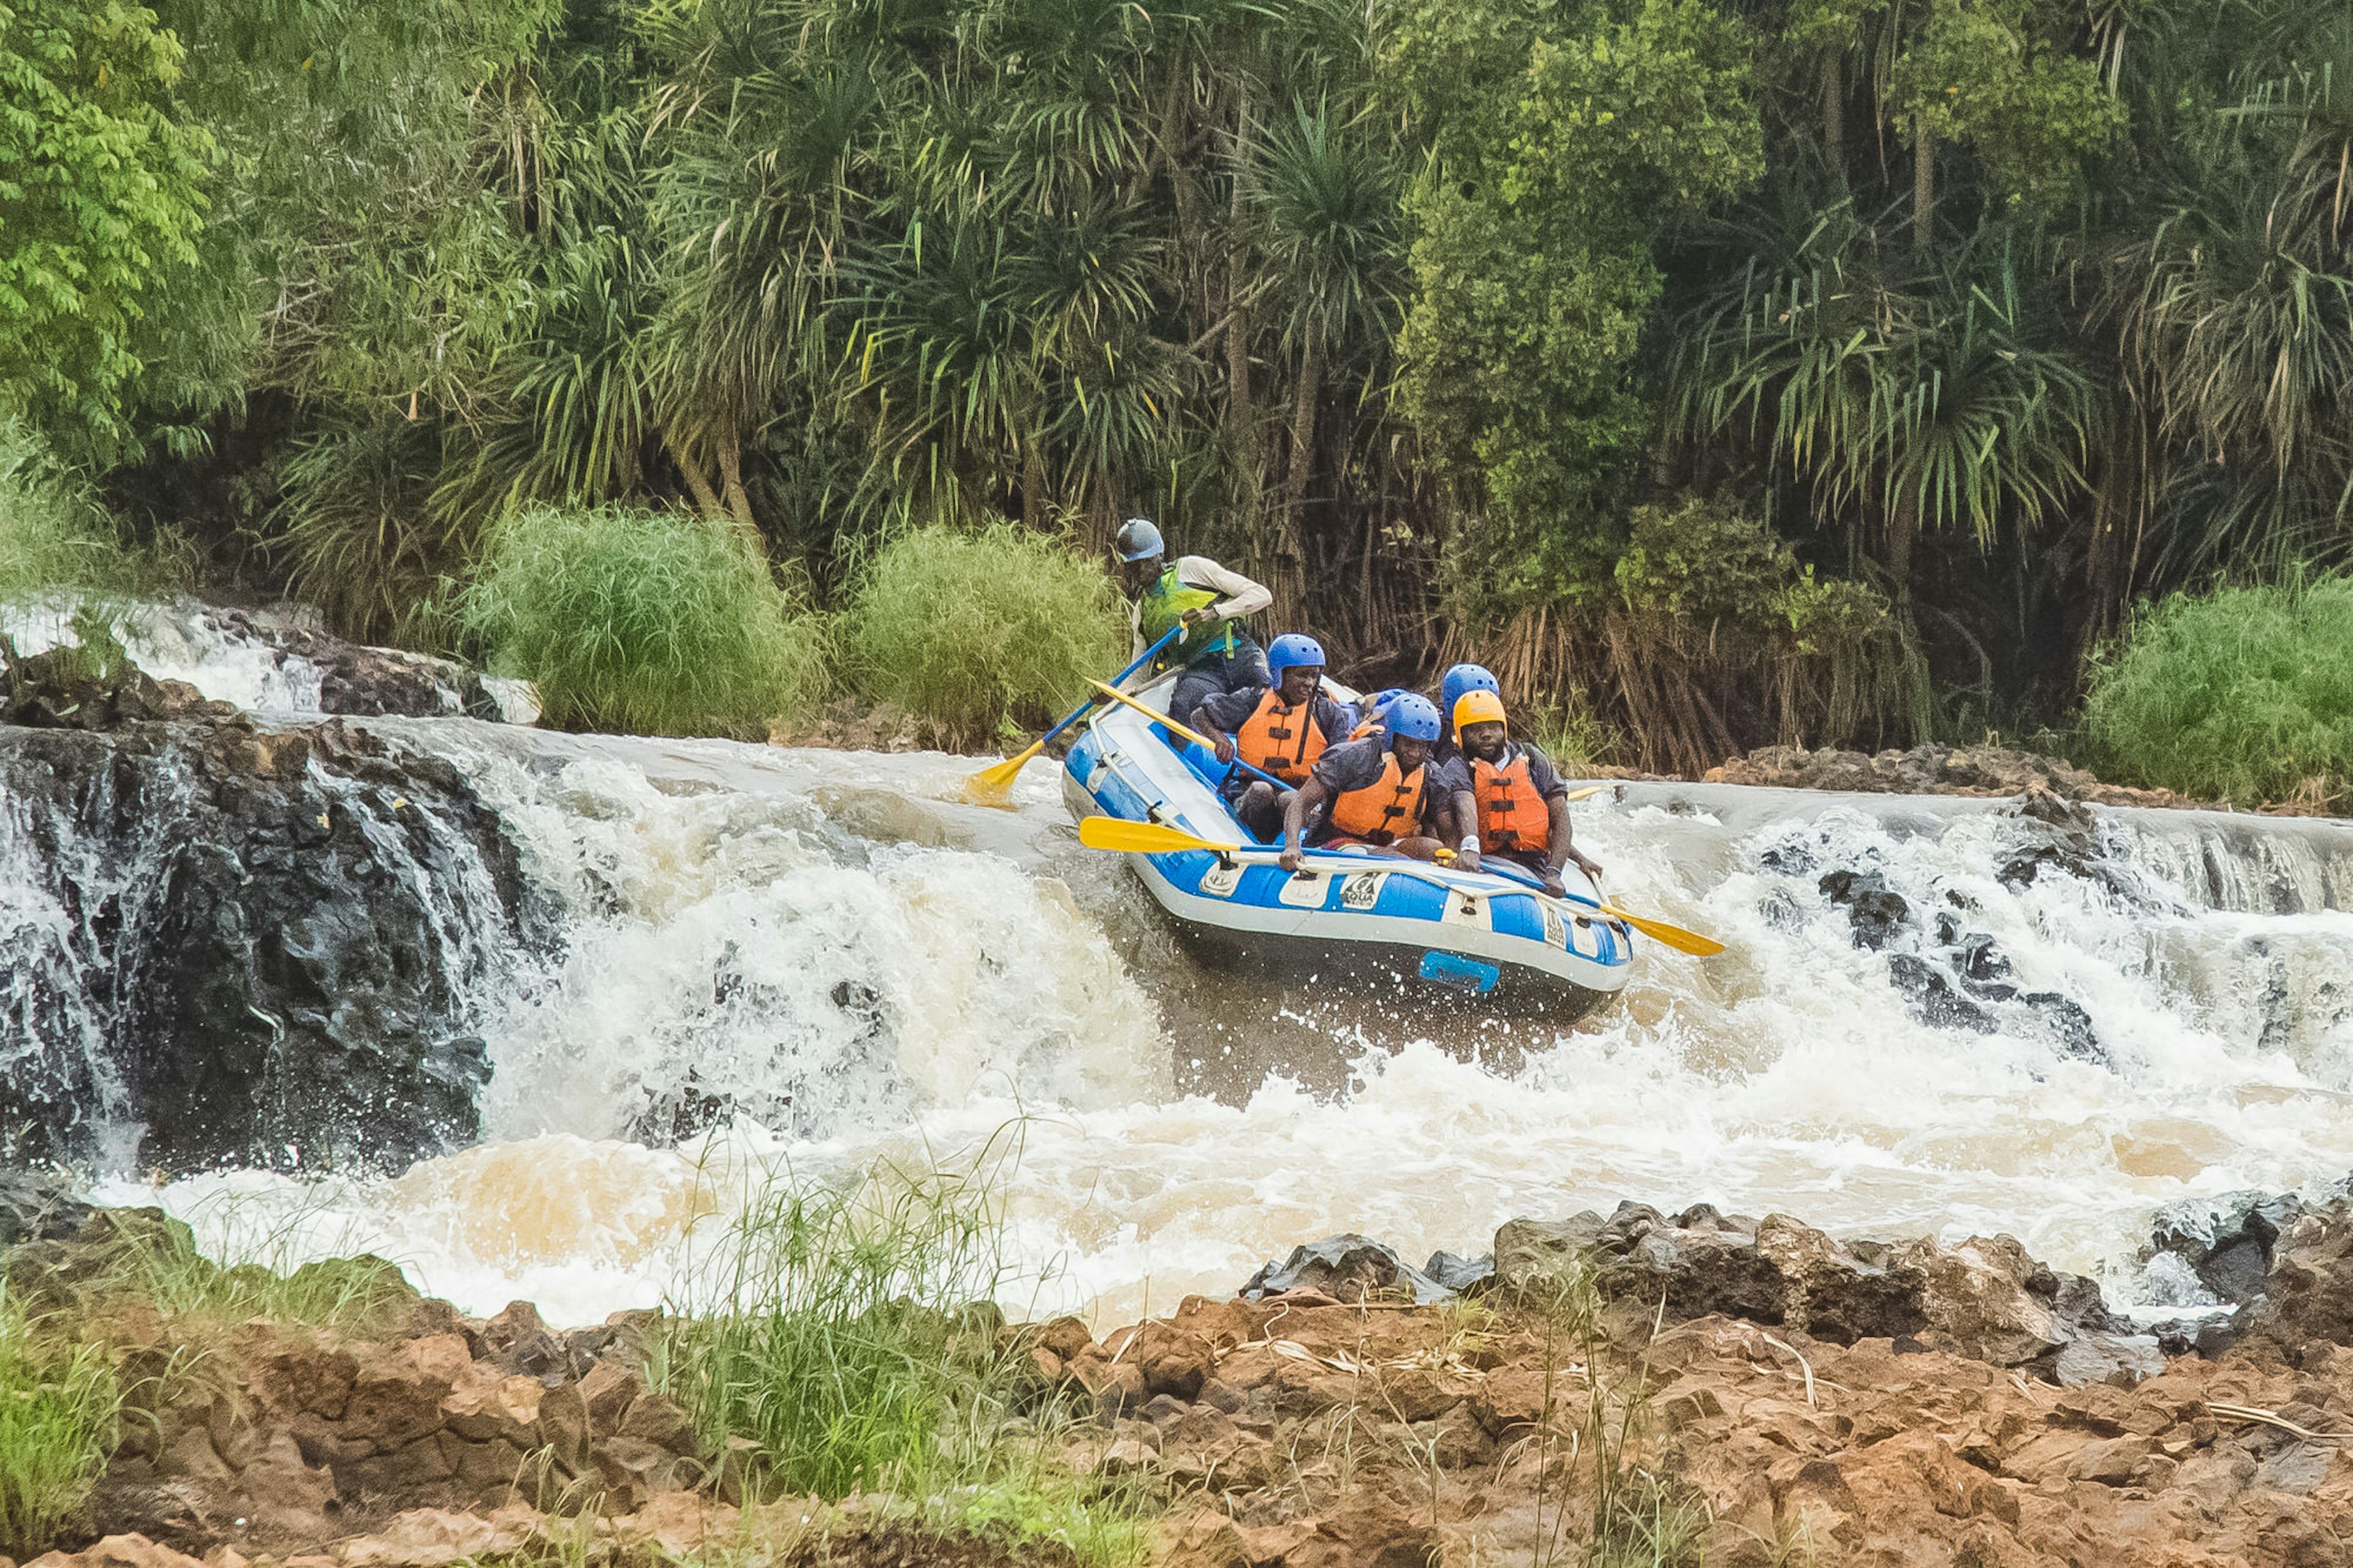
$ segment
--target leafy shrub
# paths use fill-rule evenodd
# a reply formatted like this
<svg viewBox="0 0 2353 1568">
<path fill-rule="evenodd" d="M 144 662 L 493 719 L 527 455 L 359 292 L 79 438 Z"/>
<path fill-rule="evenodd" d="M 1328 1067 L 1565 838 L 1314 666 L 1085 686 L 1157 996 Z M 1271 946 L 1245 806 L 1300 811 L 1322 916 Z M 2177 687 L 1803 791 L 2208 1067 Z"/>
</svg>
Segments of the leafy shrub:
<svg viewBox="0 0 2353 1568">
<path fill-rule="evenodd" d="M 1107 679 L 1122 663 L 1124 620 L 1116 589 L 1100 564 L 1062 542 L 1001 521 L 977 530 L 933 525 L 891 537 L 857 574 L 840 630 L 844 660 L 853 679 L 871 698 L 899 703 L 923 719 L 944 744 L 972 744 L 1050 722 L 1085 698 L 1087 678 Z"/>
<path fill-rule="evenodd" d="M 2138 616 L 2125 637 L 2095 657 L 2087 692 L 2084 726 L 2097 765 L 2121 782 L 2170 788 L 2195 797 L 2248 805 L 2341 790 L 2353 777 L 2353 577 L 2338 575 L 2287 585 L 2224 588 L 2205 595 L 2176 594 Z"/>
<path fill-rule="evenodd" d="M 826 651 L 822 623 L 776 585 L 766 565 L 725 522 L 681 511 L 650 512 L 609 506 L 592 509 L 540 508 L 514 513 L 491 529 L 480 571 L 455 600 L 458 626 L 489 650 L 492 668 L 536 681 L 547 721 L 566 729 L 764 738 L 771 720 L 807 710 L 824 695 Z"/>
<path fill-rule="evenodd" d="M 27 1559 L 59 1542 L 82 1519 L 90 1493 L 116 1442 L 121 1399 L 117 1381 L 102 1351 L 88 1344 L 68 1351 L 40 1344 L 19 1305 L 0 1287 L 0 1551 Z"/>
</svg>

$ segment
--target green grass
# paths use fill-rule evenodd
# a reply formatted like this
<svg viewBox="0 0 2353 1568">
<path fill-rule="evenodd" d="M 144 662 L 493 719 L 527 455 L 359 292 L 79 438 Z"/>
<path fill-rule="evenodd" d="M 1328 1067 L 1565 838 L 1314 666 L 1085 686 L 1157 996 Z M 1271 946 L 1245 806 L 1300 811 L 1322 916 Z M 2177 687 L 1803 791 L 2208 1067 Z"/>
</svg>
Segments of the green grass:
<svg viewBox="0 0 2353 1568">
<path fill-rule="evenodd" d="M 1071 1412 L 1026 1385 L 993 1300 L 1010 1286 L 997 1192 L 1010 1166 L 1010 1143 L 1001 1138 L 955 1169 L 878 1166 L 849 1179 L 811 1184 L 783 1177 L 756 1194 L 690 1272 L 696 1284 L 671 1304 L 670 1331 L 649 1373 L 691 1413 L 706 1443 L 723 1452 L 730 1439 L 748 1439 L 771 1488 L 834 1500 L 855 1493 L 888 1500 L 934 1528 L 1068 1544 L 1090 1568 L 1115 1568 L 1140 1557 L 1146 1532 L 1132 1497 L 1101 1490 L 1060 1463 Z"/>
<path fill-rule="evenodd" d="M 35 433 L 12 419 L 0 417 L 0 603 L 22 603 L 55 593 L 70 593 L 80 598 L 169 586 L 180 573 L 168 548 L 142 549 L 132 544 L 82 476 L 58 462 Z"/>
<path fill-rule="evenodd" d="M 2335 796 L 2353 783 L 2353 578 L 2338 575 L 2283 586 L 2229 587 L 2203 595 L 2174 595 L 2138 617 L 2120 642 L 2102 651 L 2092 666 L 2084 716 L 2089 761 L 2115 782 L 2169 788 L 2196 798 L 2243 805 Z"/>
<path fill-rule="evenodd" d="M 95 1346 L 55 1347 L 43 1343 L 17 1301 L 0 1285 L 0 1551 L 23 1560 L 59 1544 L 82 1523 L 89 1498 L 117 1441 L 121 1400 L 119 1386 L 104 1352 Z"/>
<path fill-rule="evenodd" d="M 535 681 L 547 721 L 563 729 L 765 739 L 772 720 L 809 710 L 823 697 L 827 677 L 823 624 L 777 586 L 767 567 L 726 523 L 687 512 L 601 509 L 538 508 L 513 514 L 491 530 L 480 572 L 455 599 L 455 615 L 464 633 L 488 649 L 491 668 Z"/>
<path fill-rule="evenodd" d="M 1050 723 L 1085 698 L 1088 678 L 1107 679 L 1124 663 L 1125 624 L 1118 592 L 1099 563 L 1064 542 L 1000 521 L 976 530 L 937 524 L 898 534 L 885 542 L 856 574 L 839 632 L 845 666 L 852 680 L 870 698 L 899 703 L 927 723 L 938 742 L 953 746 L 984 745 Z"/>
<path fill-rule="evenodd" d="M 94 1268 L 83 1285 L 87 1294 L 146 1302 L 186 1331 L 202 1323 L 227 1329 L 256 1320 L 359 1332 L 382 1325 L 418 1300 L 418 1292 L 385 1259 L 366 1254 L 297 1264 L 296 1258 L 317 1245 L 304 1237 L 305 1210 L 289 1214 L 225 1196 L 198 1216 L 216 1236 L 224 1262 L 204 1256 L 187 1225 L 142 1210 L 104 1210 L 96 1237 L 85 1230 L 79 1243 L 93 1254 Z"/>
</svg>

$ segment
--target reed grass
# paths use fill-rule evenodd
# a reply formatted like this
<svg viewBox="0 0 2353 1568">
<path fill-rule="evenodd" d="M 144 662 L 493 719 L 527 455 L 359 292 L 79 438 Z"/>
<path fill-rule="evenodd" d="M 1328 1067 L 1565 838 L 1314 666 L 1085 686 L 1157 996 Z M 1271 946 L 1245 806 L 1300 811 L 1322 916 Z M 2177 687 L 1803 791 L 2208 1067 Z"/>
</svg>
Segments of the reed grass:
<svg viewBox="0 0 2353 1568">
<path fill-rule="evenodd" d="M 57 1347 L 43 1342 L 18 1299 L 0 1283 L 0 1552 L 25 1560 L 60 1543 L 83 1522 L 90 1494 L 118 1439 L 121 1390 L 105 1353 L 96 1346 Z"/>
<path fill-rule="evenodd" d="M 2280 585 L 2226 587 L 2203 595 L 2174 595 L 2139 616 L 2125 637 L 2093 662 L 2084 715 L 2088 760 L 2116 782 L 2169 788 L 2196 798 L 2249 805 L 2302 798 L 2319 805 L 2353 788 L 2353 577 L 2335 575 Z"/>
<path fill-rule="evenodd" d="M 1018 1138 L 1004 1133 L 969 1157 L 911 1169 L 885 1163 L 844 1177 L 804 1181 L 787 1171 L 758 1189 L 686 1271 L 690 1282 L 667 1315 L 670 1332 L 653 1355 L 649 1375 L 691 1414 L 704 1440 L 718 1451 L 748 1438 L 767 1486 L 832 1500 L 856 1494 L 887 1499 L 934 1527 L 1066 1544 L 1091 1568 L 1117 1568 L 1141 1556 L 1145 1531 L 1132 1494 L 1097 1489 L 1060 1462 L 1074 1411 L 1028 1384 L 995 1301 L 1013 1287 L 1000 1194 L 1018 1157 Z"/>
<path fill-rule="evenodd" d="M 607 507 L 531 509 L 512 515 L 491 529 L 478 574 L 453 596 L 451 613 L 463 637 L 487 649 L 491 668 L 535 681 L 547 723 L 563 729 L 765 739 L 773 721 L 813 710 L 828 689 L 827 649 L 823 621 L 776 584 L 766 564 L 728 523 L 697 514 Z"/>
<path fill-rule="evenodd" d="M 935 524 L 892 536 L 856 571 L 839 635 L 846 672 L 866 696 L 899 704 L 920 717 L 942 744 L 965 748 L 1007 741 L 1051 722 L 1085 698 L 1089 678 L 1105 679 L 1123 663 L 1124 621 L 1118 592 L 1099 563 L 1065 543 L 1007 521 L 975 529 Z"/>
</svg>

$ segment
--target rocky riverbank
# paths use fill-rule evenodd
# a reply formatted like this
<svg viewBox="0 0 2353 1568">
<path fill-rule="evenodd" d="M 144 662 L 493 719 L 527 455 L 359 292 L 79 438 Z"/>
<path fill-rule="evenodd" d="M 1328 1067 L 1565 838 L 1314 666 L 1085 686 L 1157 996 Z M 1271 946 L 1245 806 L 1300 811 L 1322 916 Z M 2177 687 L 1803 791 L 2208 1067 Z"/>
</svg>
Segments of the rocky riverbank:
<svg viewBox="0 0 2353 1568">
<path fill-rule="evenodd" d="M 1417 1269 L 1360 1237 L 1304 1246 L 1223 1301 L 1188 1297 L 1171 1316 L 1096 1333 L 1076 1318 L 994 1330 L 992 1354 L 1017 1370 L 1004 1441 L 1037 1443 L 1081 1495 L 1134 1522 L 1133 1551 L 1088 1552 L 885 1489 L 837 1504 L 778 1491 L 755 1438 L 701 1429 L 661 1383 L 665 1321 L 643 1312 L 564 1332 L 521 1302 L 487 1320 L 420 1298 L 376 1259 L 314 1266 L 280 1285 L 215 1269 L 206 1289 L 236 1311 L 190 1314 L 187 1279 L 164 1296 L 126 1258 L 192 1259 L 185 1232 L 152 1211 L 90 1211 L 18 1195 L 0 1209 L 8 1289 L 44 1326 L 102 1346 L 125 1395 L 119 1440 L 85 1510 L 35 1568 L 435 1568 L 459 1562 L 649 1563 L 748 1554 L 787 1564 L 1160 1563 L 1165 1568 L 1393 1568 L 1577 1560 L 1767 1567 L 1808 1563 L 2327 1567 L 2353 1560 L 2353 1204 L 2240 1195 L 2165 1215 L 2152 1239 L 2181 1275 L 2243 1294 L 2239 1314 L 2139 1331 L 2109 1313 L 2090 1282 L 2042 1268 L 2010 1238 L 1843 1244 L 1789 1218 L 1644 1208 L 1510 1223 L 1477 1262 L 1440 1256 Z"/>
</svg>

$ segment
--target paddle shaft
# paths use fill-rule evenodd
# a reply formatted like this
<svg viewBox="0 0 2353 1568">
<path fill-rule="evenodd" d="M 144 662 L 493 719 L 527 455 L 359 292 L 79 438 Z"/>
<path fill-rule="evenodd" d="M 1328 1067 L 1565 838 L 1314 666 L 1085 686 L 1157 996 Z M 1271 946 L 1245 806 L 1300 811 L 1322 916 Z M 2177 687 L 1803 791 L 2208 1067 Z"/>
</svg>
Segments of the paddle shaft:
<svg viewBox="0 0 2353 1568">
<path fill-rule="evenodd" d="M 1216 752 L 1214 743 L 1198 732 L 1133 698 L 1103 682 L 1092 682 L 1102 693 L 1161 724 L 1172 732 L 1192 742 Z M 1231 765 L 1267 782 L 1282 791 L 1291 791 L 1297 787 L 1237 758 Z"/>
<path fill-rule="evenodd" d="M 1184 634 L 1187 628 L 1181 626 L 1174 627 L 1113 678 L 1111 686 L 1117 687 Z M 1082 704 L 1040 736 L 1037 745 L 1041 747 L 1099 705 L 1096 701 L 1091 700 Z"/>
</svg>

